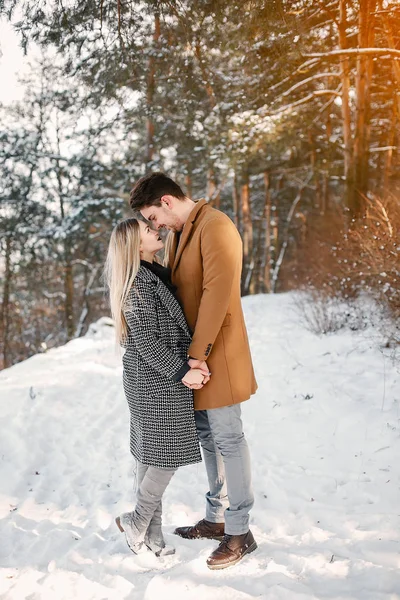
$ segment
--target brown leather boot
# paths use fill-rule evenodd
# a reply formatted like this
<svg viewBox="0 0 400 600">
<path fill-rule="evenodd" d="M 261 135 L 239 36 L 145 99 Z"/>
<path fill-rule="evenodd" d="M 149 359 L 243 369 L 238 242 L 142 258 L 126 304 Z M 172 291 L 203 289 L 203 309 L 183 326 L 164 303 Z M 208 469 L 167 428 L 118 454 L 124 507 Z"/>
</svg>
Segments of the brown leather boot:
<svg viewBox="0 0 400 600">
<path fill-rule="evenodd" d="M 213 523 L 204 519 L 192 526 L 181 527 L 175 528 L 174 534 L 186 539 L 199 539 L 204 538 L 209 539 L 222 540 L 224 536 L 224 523 Z"/>
<path fill-rule="evenodd" d="M 207 565 L 211 570 L 223 569 L 236 564 L 247 554 L 251 553 L 257 548 L 257 544 L 255 541 L 252 533 L 249 530 L 246 534 L 238 535 L 225 535 L 219 546 L 210 556 L 207 561 Z"/>
</svg>

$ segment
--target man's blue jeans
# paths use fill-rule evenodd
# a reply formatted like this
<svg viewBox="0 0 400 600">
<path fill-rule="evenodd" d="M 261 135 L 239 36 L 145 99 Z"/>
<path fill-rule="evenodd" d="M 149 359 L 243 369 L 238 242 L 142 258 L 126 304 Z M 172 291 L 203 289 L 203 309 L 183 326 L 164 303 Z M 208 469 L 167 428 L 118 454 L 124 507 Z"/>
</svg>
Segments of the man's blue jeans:
<svg viewBox="0 0 400 600">
<path fill-rule="evenodd" d="M 206 520 L 216 523 L 221 523 L 225 521 L 225 534 L 238 535 L 246 533 L 249 529 L 249 512 L 253 506 L 254 500 L 251 484 L 251 470 L 249 449 L 243 431 L 240 404 L 207 410 L 195 411 L 196 424 L 199 438 L 202 448 L 209 484 L 209 491 L 206 495 Z"/>
</svg>

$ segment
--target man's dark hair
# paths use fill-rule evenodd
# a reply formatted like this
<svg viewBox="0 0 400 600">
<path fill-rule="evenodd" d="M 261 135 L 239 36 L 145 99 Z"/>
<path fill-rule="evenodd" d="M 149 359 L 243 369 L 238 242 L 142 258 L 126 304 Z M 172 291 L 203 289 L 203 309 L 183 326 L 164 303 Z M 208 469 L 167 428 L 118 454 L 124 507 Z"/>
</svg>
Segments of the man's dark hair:
<svg viewBox="0 0 400 600">
<path fill-rule="evenodd" d="M 162 196 L 166 195 L 170 195 L 182 200 L 186 197 L 179 185 L 170 178 L 161 172 L 155 172 L 140 178 L 134 186 L 130 194 L 130 206 L 135 212 L 145 207 L 152 206 L 160 206 Z"/>
</svg>

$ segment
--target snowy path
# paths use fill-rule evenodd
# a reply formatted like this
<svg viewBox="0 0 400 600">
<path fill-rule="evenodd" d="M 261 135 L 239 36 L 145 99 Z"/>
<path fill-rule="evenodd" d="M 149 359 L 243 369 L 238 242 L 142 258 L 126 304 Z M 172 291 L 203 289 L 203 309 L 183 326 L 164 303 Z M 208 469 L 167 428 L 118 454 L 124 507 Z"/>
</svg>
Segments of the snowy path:
<svg viewBox="0 0 400 600">
<path fill-rule="evenodd" d="M 318 337 L 298 326 L 289 295 L 251 297 L 243 300 L 260 388 L 256 396 L 243 406 L 244 421 L 252 454 L 256 502 L 252 515 L 252 529 L 260 548 L 235 568 L 211 573 L 204 562 L 216 542 L 182 540 L 171 535 L 173 528 L 202 517 L 205 476 L 202 464 L 179 470 L 166 494 L 164 520 L 168 541 L 178 548 L 175 556 L 158 559 L 150 553 L 137 557 L 131 555 L 114 522 L 114 516 L 131 507 L 133 481 L 128 446 L 128 412 L 122 390 L 120 358 L 113 354 L 112 331 L 105 319 L 94 325 L 88 335 L 43 355 L 39 355 L 0 373 L 1 406 L 0 473 L 0 597 L 9 600 L 85 600 L 124 599 L 247 600 L 254 597 L 272 600 L 391 600 L 400 599 L 400 372 L 369 342 L 367 334 L 344 333 Z"/>
</svg>

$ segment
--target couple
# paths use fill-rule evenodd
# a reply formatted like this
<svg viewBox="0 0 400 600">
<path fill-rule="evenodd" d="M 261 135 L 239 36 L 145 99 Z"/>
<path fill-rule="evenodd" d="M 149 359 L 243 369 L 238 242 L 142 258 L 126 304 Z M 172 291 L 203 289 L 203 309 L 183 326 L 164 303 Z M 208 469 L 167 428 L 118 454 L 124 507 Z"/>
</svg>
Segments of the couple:
<svg viewBox="0 0 400 600">
<path fill-rule="evenodd" d="M 115 321 L 117 340 L 126 349 L 123 358 L 123 384 L 130 411 L 130 449 L 137 462 L 137 503 L 134 510 L 117 518 L 117 525 L 125 534 L 130 549 L 135 553 L 150 549 L 158 556 L 174 553 L 174 548 L 165 545 L 161 526 L 163 493 L 178 467 L 200 462 L 199 440 L 201 445 L 209 483 L 205 518 L 192 526 L 177 528 L 174 533 L 186 539 L 208 538 L 221 542 L 207 560 L 209 569 L 221 569 L 235 564 L 258 547 L 249 528 L 249 512 L 254 502 L 251 484 L 250 456 L 241 423 L 241 403 L 257 390 L 241 303 L 240 290 L 242 259 L 242 243 L 235 226 L 226 215 L 208 205 L 205 199 L 195 202 L 186 196 L 178 184 L 161 172 L 141 177 L 130 194 L 130 207 L 147 221 L 128 218 L 116 226 L 111 237 L 106 266 L 112 316 Z M 158 232 L 161 227 L 169 230 L 165 251 L 165 267 L 157 262 L 156 255 L 164 246 Z"/>
</svg>

